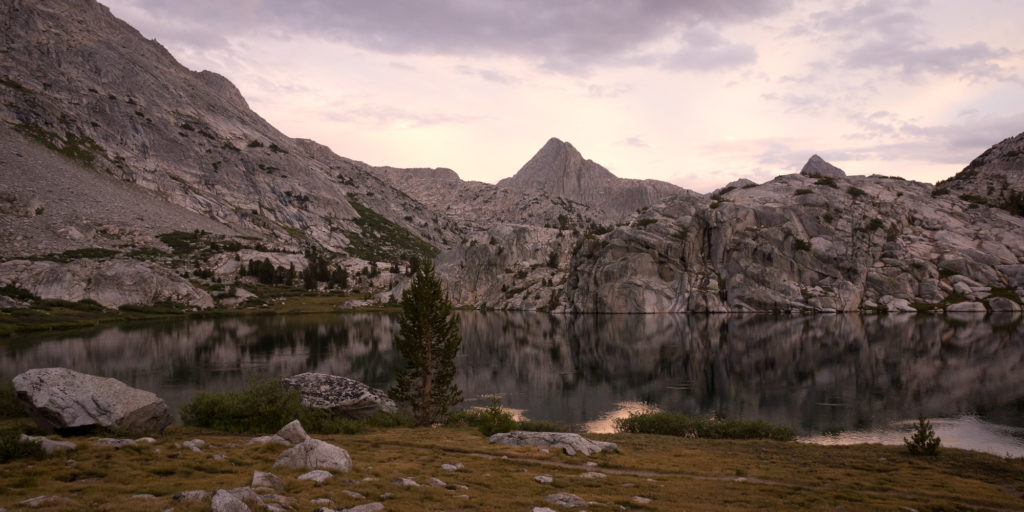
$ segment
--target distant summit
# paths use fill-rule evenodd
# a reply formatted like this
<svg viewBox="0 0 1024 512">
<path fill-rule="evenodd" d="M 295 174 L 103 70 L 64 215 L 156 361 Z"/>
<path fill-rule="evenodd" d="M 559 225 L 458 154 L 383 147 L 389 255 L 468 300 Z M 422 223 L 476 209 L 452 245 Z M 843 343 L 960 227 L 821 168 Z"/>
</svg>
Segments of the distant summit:
<svg viewBox="0 0 1024 512">
<path fill-rule="evenodd" d="M 841 178 L 846 176 L 845 172 L 839 168 L 829 163 L 816 154 L 813 154 L 803 167 L 800 174 L 810 176 L 825 176 L 835 178 Z"/>
<path fill-rule="evenodd" d="M 618 178 L 607 169 L 591 160 L 585 158 L 569 143 L 552 137 L 513 177 L 498 181 L 498 187 L 523 190 L 539 190 L 612 212 L 623 214 L 629 213 L 640 207 L 651 205 L 668 196 L 684 190 L 672 184 L 655 180 L 635 180 Z"/>
</svg>

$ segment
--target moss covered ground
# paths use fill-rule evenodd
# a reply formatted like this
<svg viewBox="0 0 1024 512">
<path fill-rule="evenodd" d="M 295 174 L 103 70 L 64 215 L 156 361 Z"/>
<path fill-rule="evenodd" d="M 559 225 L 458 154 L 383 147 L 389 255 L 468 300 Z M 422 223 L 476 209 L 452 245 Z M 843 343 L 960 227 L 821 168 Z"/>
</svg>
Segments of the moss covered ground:
<svg viewBox="0 0 1024 512">
<path fill-rule="evenodd" d="M 358 434 L 314 436 L 347 449 L 355 468 L 320 485 L 295 479 L 302 471 L 271 467 L 283 447 L 246 445 L 251 436 L 226 434 L 187 427 L 169 427 L 155 444 L 117 449 L 93 446 L 88 438 L 73 438 L 79 449 L 43 459 L 18 459 L 0 465 L 0 507 L 18 511 L 20 501 L 42 495 L 67 497 L 44 510 L 161 511 L 173 505 L 175 511 L 209 511 L 209 503 L 173 503 L 171 496 L 178 491 L 197 489 L 212 491 L 250 485 L 253 470 L 270 471 L 285 480 L 284 494 L 297 499 L 294 510 L 311 511 L 317 507 L 310 500 L 327 497 L 339 508 L 380 500 L 391 511 L 468 510 L 526 511 L 545 504 L 544 497 L 555 492 L 571 492 L 590 502 L 586 510 L 818 510 L 1023 510 L 1024 502 L 1024 461 L 948 448 L 935 457 L 913 457 L 902 447 L 873 445 L 825 446 L 776 441 L 706 440 L 642 434 L 593 435 L 598 439 L 617 442 L 620 452 L 587 457 L 541 452 L 538 448 L 491 445 L 477 430 L 468 427 L 410 428 L 381 428 Z M 424 485 L 431 476 L 442 479 L 450 488 L 431 487 L 403 488 L 392 482 L 399 477 L 409 477 Z M 201 453 L 174 447 L 176 443 L 197 437 L 208 442 Z M 440 469 L 444 463 L 465 465 L 453 474 Z M 555 481 L 546 485 L 533 481 L 536 475 L 551 475 Z M 580 478 L 581 473 L 604 472 L 605 478 Z M 346 489 L 366 496 L 365 501 L 345 495 Z M 638 504 L 633 497 L 649 498 L 651 503 Z M 137 494 L 152 494 L 154 498 L 132 498 Z"/>
</svg>

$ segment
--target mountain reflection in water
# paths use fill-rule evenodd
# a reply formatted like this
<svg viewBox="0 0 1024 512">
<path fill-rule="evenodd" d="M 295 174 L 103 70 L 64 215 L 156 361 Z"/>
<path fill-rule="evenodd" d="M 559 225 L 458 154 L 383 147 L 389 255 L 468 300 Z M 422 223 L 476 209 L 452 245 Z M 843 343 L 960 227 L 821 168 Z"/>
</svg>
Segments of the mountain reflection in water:
<svg viewBox="0 0 1024 512">
<path fill-rule="evenodd" d="M 750 315 L 549 315 L 537 313 L 461 312 L 463 346 L 457 358 L 457 380 L 470 406 L 486 406 L 495 394 L 509 407 L 522 410 L 526 417 L 588 426 L 596 430 L 608 430 L 612 419 L 648 404 L 664 410 L 709 416 L 714 414 L 788 424 L 807 436 L 853 432 L 871 432 L 923 414 L 933 418 L 954 418 L 968 413 L 983 423 L 1019 428 L 1005 438 L 1020 449 L 1019 427 L 1024 427 L 1024 332 L 1019 315 L 955 319 L 909 315 L 871 315 L 766 316 Z M 376 314 L 314 315 L 208 319 L 103 328 L 92 332 L 28 337 L 7 341 L 0 356 L 0 377 L 7 379 L 31 367 L 64 366 L 88 373 L 109 376 L 161 395 L 175 410 L 197 391 L 237 390 L 256 379 L 314 371 L 349 376 L 385 390 L 390 385 L 398 358 L 391 341 L 398 328 L 396 316 Z"/>
</svg>

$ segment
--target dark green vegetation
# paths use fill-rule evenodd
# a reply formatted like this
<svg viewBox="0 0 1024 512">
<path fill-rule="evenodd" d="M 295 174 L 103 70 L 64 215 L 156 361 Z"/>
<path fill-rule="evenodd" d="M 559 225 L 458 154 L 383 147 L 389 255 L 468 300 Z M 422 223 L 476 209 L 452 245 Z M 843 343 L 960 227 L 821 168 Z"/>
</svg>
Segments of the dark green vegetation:
<svg viewBox="0 0 1024 512">
<path fill-rule="evenodd" d="M 431 262 L 427 261 L 420 266 L 407 290 L 403 294 L 401 302 L 402 312 L 399 320 L 400 330 L 395 338 L 395 345 L 403 361 L 403 365 L 396 373 L 396 383 L 389 391 L 389 396 L 398 403 L 406 403 L 411 407 L 416 424 L 420 426 L 430 425 L 441 420 L 447 415 L 449 408 L 462 401 L 462 392 L 454 382 L 456 367 L 454 361 L 461 343 L 458 317 L 454 315 L 452 304 L 444 290 Z"/>
<path fill-rule="evenodd" d="M 18 131 L 35 140 L 44 146 L 65 156 L 72 160 L 93 169 L 97 156 L 100 156 L 110 161 L 104 149 L 88 136 L 67 132 L 63 138 L 57 134 L 35 125 L 20 124 L 13 127 Z"/>
<path fill-rule="evenodd" d="M 488 437 L 496 433 L 516 431 L 551 432 L 570 432 L 569 426 L 555 422 L 531 420 L 515 420 L 512 414 L 502 408 L 499 400 L 493 399 L 492 404 L 485 409 L 468 409 L 454 412 L 448 415 L 445 426 L 468 426 L 476 428 L 482 434 Z"/>
<path fill-rule="evenodd" d="M 650 412 L 652 413 L 631 414 L 628 418 L 616 419 L 616 430 L 626 433 L 667 435 L 706 439 L 767 439 L 781 441 L 793 441 L 796 437 L 796 433 L 791 427 L 772 425 L 760 420 L 752 421 L 723 418 L 710 419 L 690 417 L 675 413 L 663 412 Z"/>
<path fill-rule="evenodd" d="M 368 427 L 386 427 L 409 426 L 409 420 L 399 415 L 381 414 L 361 420 L 339 417 L 323 410 L 308 407 L 301 405 L 299 390 L 285 390 L 278 378 L 258 383 L 245 390 L 216 393 L 200 392 L 181 409 L 181 418 L 185 425 L 209 428 L 224 432 L 241 433 L 273 433 L 293 420 L 298 418 L 307 432 L 318 434 L 352 434 L 365 431 Z"/>
<path fill-rule="evenodd" d="M 929 421 L 921 414 L 916 424 L 915 429 L 910 439 L 904 438 L 904 442 L 911 455 L 926 455 L 933 456 L 938 454 L 941 441 L 941 439 L 935 436 L 935 433 Z"/>
<path fill-rule="evenodd" d="M 358 202 L 353 194 L 348 195 L 348 202 L 360 216 L 354 220 L 361 230 L 357 233 L 349 231 L 345 234 L 350 240 L 351 244 L 348 250 L 354 256 L 370 261 L 395 261 L 413 256 L 426 260 L 434 258 L 440 252 L 437 248 L 414 235 L 406 229 Z"/>
<path fill-rule="evenodd" d="M 0 429 L 0 463 L 5 463 L 13 459 L 28 458 L 41 459 L 46 455 L 38 441 L 20 441 L 22 430 L 17 428 Z"/>
</svg>

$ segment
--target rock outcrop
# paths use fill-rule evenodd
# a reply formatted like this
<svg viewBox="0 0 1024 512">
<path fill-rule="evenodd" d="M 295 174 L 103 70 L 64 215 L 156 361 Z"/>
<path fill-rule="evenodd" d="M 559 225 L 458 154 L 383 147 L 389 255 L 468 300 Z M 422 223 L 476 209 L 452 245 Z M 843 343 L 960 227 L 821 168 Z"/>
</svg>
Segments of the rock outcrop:
<svg viewBox="0 0 1024 512">
<path fill-rule="evenodd" d="M 829 311 L 939 309 L 971 299 L 991 309 L 993 300 L 1001 295 L 1018 304 L 1023 291 L 1019 271 L 1024 260 L 1024 219 L 997 209 L 974 205 L 954 196 L 933 197 L 930 185 L 877 176 L 840 178 L 788 175 L 758 186 L 730 191 L 718 201 L 696 194 L 679 194 L 606 234 L 584 238 L 576 251 L 565 288 L 567 309 L 580 312 L 650 312 Z"/>
<path fill-rule="evenodd" d="M 86 431 L 98 427 L 114 431 L 137 433 L 162 431 L 171 421 L 167 406 L 164 401 L 151 392 L 130 387 L 116 379 L 99 377 L 80 373 L 64 368 L 42 368 L 29 370 L 14 377 L 12 383 L 18 399 L 26 404 L 32 417 L 41 429 L 48 432 L 75 433 Z"/>
<path fill-rule="evenodd" d="M 368 386 L 358 381 L 337 375 L 307 372 L 283 379 L 282 383 L 286 388 L 299 390 L 302 404 L 311 407 L 328 411 L 335 415 L 353 418 L 367 417 L 379 412 L 393 413 L 397 411 L 397 406 L 384 391 Z M 278 434 L 292 442 L 297 442 L 279 432 Z"/>
<path fill-rule="evenodd" d="M 505 433 L 498 433 L 491 436 L 488 442 L 512 446 L 549 446 L 561 449 L 568 455 L 574 455 L 578 453 L 588 456 L 606 451 L 616 451 L 618 446 L 614 443 L 590 440 L 574 433 L 513 431 Z"/>
<path fill-rule="evenodd" d="M 847 176 L 844 171 L 826 161 L 816 154 L 811 156 L 800 171 L 800 175 L 815 177 L 819 177 L 842 178 Z"/>
</svg>

